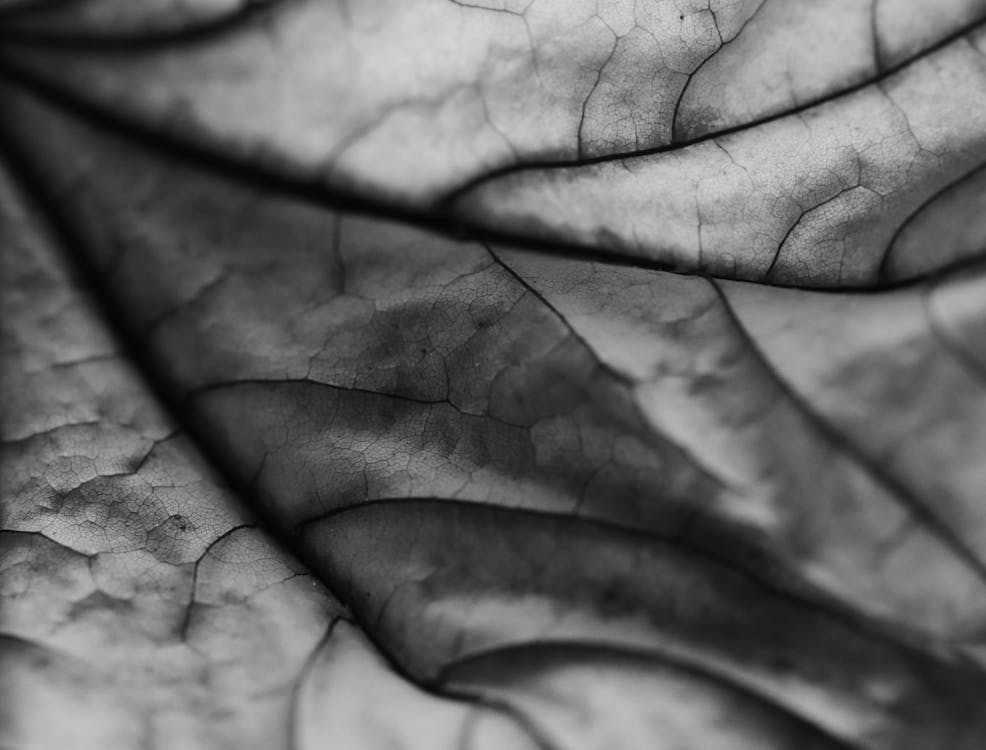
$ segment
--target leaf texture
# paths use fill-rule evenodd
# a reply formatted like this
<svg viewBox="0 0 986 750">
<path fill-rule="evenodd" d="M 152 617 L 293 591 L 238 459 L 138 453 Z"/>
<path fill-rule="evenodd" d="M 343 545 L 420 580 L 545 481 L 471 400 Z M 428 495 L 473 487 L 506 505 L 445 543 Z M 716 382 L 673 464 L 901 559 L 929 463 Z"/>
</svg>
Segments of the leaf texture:
<svg viewBox="0 0 986 750">
<path fill-rule="evenodd" d="M 263 532 L 160 407 L 99 320 L 98 312 L 36 213 L 3 175 L 3 367 L 3 513 L 0 534 L 0 695 L 0 745 L 13 748 L 136 748 L 287 747 L 291 735 L 319 730 L 321 717 L 310 718 L 298 703 L 298 685 L 304 681 L 310 656 L 347 613 L 313 576 Z M 373 668 L 382 689 L 410 691 L 364 640 L 347 658 L 351 669 Z M 341 724 L 360 725 L 362 706 L 338 705 L 333 716 Z M 493 729 L 513 722 L 494 711 L 481 722 Z M 378 722 L 392 734 L 405 730 L 389 715 Z"/>
<path fill-rule="evenodd" d="M 4 233 L 3 606 L 1 649 L 9 746 L 45 748 L 72 742 L 65 723 L 82 726 L 78 747 L 627 748 L 977 749 L 985 743 L 983 656 L 986 621 L 986 296 L 982 271 L 986 90 L 982 1 L 519 3 L 142 2 L 41 0 L 0 5 Z"/>
</svg>

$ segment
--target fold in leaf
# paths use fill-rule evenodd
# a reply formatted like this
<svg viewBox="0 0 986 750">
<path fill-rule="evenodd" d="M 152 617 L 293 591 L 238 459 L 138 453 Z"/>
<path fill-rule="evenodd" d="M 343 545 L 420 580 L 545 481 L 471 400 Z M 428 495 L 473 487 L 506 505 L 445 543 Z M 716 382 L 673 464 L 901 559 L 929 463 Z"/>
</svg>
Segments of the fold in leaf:
<svg viewBox="0 0 986 750">
<path fill-rule="evenodd" d="M 106 331 L 75 275 L 68 271 L 44 226 L 2 173 L 0 239 L 3 267 L 0 379 L 3 395 L 0 543 L 0 714 L 0 745 L 21 748 L 200 748 L 226 746 L 267 748 L 283 744 L 293 685 L 309 652 L 340 605 L 299 565 L 262 534 L 160 408 Z"/>
<path fill-rule="evenodd" d="M 704 750 L 732 750 L 737 747 L 818 750 L 832 750 L 846 746 L 804 721 L 754 696 L 709 676 L 640 652 L 572 644 L 540 644 L 532 646 L 495 650 L 453 665 L 442 678 L 457 690 L 500 700 L 544 726 L 542 731 L 553 739 L 552 746 L 579 750 L 603 750 L 617 747 L 627 750 L 677 750 L 701 736 Z"/>
<path fill-rule="evenodd" d="M 777 590 L 688 545 L 578 520 L 456 502 L 401 501 L 376 503 L 338 513 L 307 525 L 303 539 L 319 570 L 411 674 L 434 681 L 451 664 L 494 649 L 542 643 L 568 643 L 637 650 L 703 671 L 715 680 L 774 703 L 853 747 L 878 748 L 978 747 L 984 734 L 979 699 L 986 677 L 974 666 L 906 645 Z M 509 692 L 514 680 L 504 677 Z M 610 668 L 626 657 L 617 655 Z"/>
<path fill-rule="evenodd" d="M 658 148 L 774 117 L 786 110 L 830 98 L 928 50 L 986 16 L 980 0 L 916 3 L 882 0 L 867 3 L 842 0 L 663 0 L 644 4 L 557 0 L 483 2 L 438 0 L 341 3 L 301 0 L 273 3 L 212 34 L 154 43 L 156 3 L 129 10 L 115 22 L 84 22 L 74 44 L 57 36 L 91 4 L 90 16 L 124 3 L 91 0 L 33 19 L 29 13 L 7 30 L 13 39 L 3 57 L 40 74 L 48 83 L 144 126 L 303 178 L 379 200 L 420 206 L 490 171 L 534 162 L 600 158 Z M 836 182 L 855 183 L 838 153 L 814 153 L 813 188 L 802 198 L 786 195 L 783 177 L 772 188 L 807 209 Z M 244 5 L 225 1 L 198 13 L 218 13 Z M 28 45 L 16 44 L 20 25 L 35 32 Z M 706 169 L 718 171 L 723 165 L 709 152 Z M 914 157 L 902 146 L 891 158 Z M 45 29 L 56 38 L 44 46 Z M 790 220 L 794 204 L 782 206 Z M 180 20 L 191 11 L 172 12 Z"/>
</svg>

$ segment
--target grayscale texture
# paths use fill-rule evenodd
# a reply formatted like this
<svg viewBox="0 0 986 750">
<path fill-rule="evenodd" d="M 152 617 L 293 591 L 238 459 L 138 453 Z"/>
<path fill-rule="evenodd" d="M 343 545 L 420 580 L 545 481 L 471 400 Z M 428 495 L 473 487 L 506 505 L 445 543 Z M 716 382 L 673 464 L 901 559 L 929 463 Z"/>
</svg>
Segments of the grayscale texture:
<svg viewBox="0 0 986 750">
<path fill-rule="evenodd" d="M 0 746 L 5 750 L 976 750 L 986 747 L 986 1 L 967 0 L 0 0 Z"/>
</svg>

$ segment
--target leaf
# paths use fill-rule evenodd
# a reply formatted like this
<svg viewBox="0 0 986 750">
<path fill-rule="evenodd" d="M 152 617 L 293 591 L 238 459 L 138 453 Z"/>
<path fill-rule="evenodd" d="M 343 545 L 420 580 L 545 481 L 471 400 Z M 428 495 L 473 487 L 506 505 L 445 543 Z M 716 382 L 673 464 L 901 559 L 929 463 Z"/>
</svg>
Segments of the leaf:
<svg viewBox="0 0 986 750">
<path fill-rule="evenodd" d="M 484 7 L 444 2 L 354 5 L 307 2 L 171 4 L 91 0 L 5 6 L 1 135 L 13 182 L 4 193 L 11 288 L 6 316 L 4 522 L 13 552 L 2 575 L 9 693 L 30 684 L 39 705 L 92 714 L 91 746 L 144 741 L 156 746 L 537 747 L 979 748 L 986 736 L 977 701 L 984 687 L 986 375 L 981 204 L 984 137 L 981 3 L 656 3 L 645 8 L 543 2 Z M 22 708 L 16 742 L 39 747 L 62 741 Z"/>
<path fill-rule="evenodd" d="M 986 34 L 978 28 L 888 77 L 832 101 L 760 125 L 721 135 L 670 152 L 563 167 L 528 167 L 484 181 L 458 198 L 458 205 L 483 226 L 510 225 L 537 236 L 723 276 L 822 287 L 872 286 L 914 277 L 916 269 L 939 270 L 943 264 L 926 257 L 932 249 L 898 249 L 897 234 L 943 191 L 976 192 L 976 183 L 959 187 L 986 160 L 986 139 L 980 116 L 986 105 Z M 941 254 L 946 262 L 963 258 L 961 248 L 946 245 Z"/>
<path fill-rule="evenodd" d="M 309 666 L 299 686 L 297 721 L 300 728 L 294 739 L 299 748 L 315 748 L 327 746 L 358 747 L 392 746 L 412 748 L 467 748 L 471 750 L 491 750 L 507 747 L 523 750 L 538 748 L 539 744 L 514 721 L 508 709 L 480 707 L 431 695 L 417 688 L 397 680 L 361 634 L 350 624 L 341 620 L 330 631 Z"/>
<path fill-rule="evenodd" d="M 821 741 L 816 732 L 863 746 L 927 747 L 959 725 L 973 738 L 980 730 L 974 717 L 981 673 L 953 665 L 940 674 L 941 666 L 917 653 L 902 654 L 900 645 L 837 618 L 734 569 L 728 562 L 690 548 L 686 543 L 602 528 L 567 518 L 552 518 L 467 504 L 417 502 L 371 504 L 315 523 L 310 532 L 315 553 L 338 591 L 356 585 L 349 595 L 353 608 L 416 674 L 433 679 L 435 670 L 507 647 L 541 643 L 596 647 L 604 651 L 635 652 L 645 674 L 660 685 L 660 670 L 645 665 L 648 659 L 667 665 L 674 681 L 679 671 L 704 673 L 728 688 L 723 704 L 740 702 L 748 692 L 817 728 L 796 733 L 807 743 Z M 782 720 L 768 735 L 771 745 L 791 731 Z M 334 571 L 358 571 L 351 582 Z M 505 679 L 491 668 L 492 681 Z M 510 694 L 512 680 L 500 689 Z"/>
<path fill-rule="evenodd" d="M 280 552 L 241 509 L 183 435 L 160 410 L 105 328 L 38 222 L 4 175 L 3 183 L 3 508 L 0 565 L 3 599 L 0 651 L 5 716 L 0 735 L 8 747 L 178 747 L 277 742 L 294 682 L 308 654 L 340 607 L 299 564 Z"/>
<path fill-rule="evenodd" d="M 299 563 L 276 548 L 165 416 L 104 328 L 86 295 L 5 175 L 2 183 L 3 219 L 3 507 L 0 588 L 3 594 L 0 687 L 4 696 L 0 736 L 3 746 L 37 748 L 272 746 L 284 744 L 295 688 L 310 653 L 343 610 Z"/>
</svg>

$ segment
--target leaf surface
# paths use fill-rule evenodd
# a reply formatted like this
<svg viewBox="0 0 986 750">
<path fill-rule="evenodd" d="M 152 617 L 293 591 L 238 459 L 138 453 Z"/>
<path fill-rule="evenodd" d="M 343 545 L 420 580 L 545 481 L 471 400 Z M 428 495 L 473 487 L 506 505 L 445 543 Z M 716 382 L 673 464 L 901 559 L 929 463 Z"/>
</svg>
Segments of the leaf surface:
<svg viewBox="0 0 986 750">
<path fill-rule="evenodd" d="M 980 703 L 986 610 L 986 297 L 982 272 L 986 89 L 981 2 L 524 3 L 145 2 L 70 0 L 0 5 L 4 234 L 3 621 L 4 694 L 23 691 L 6 744 L 47 748 L 69 735 L 37 717 L 54 710 L 85 726 L 79 746 L 446 748 L 981 748 L 986 738 Z"/>
<path fill-rule="evenodd" d="M 310 573 L 257 527 L 256 522 L 164 413 L 100 321 L 95 307 L 34 211 L 3 174 L 0 190 L 3 200 L 3 346 L 2 525 L 0 532 L 0 676 L 0 744 L 12 748 L 287 747 L 296 687 L 310 654 L 343 609 Z M 365 648 L 361 658 L 371 663 L 380 658 Z M 384 670 L 380 681 L 400 680 Z"/>
</svg>

